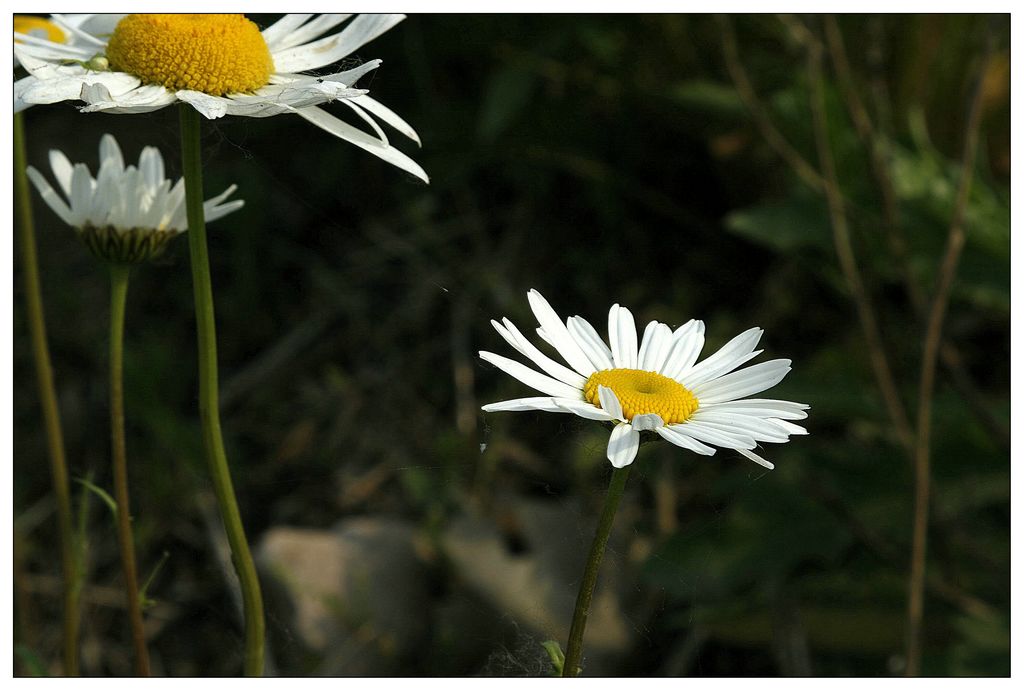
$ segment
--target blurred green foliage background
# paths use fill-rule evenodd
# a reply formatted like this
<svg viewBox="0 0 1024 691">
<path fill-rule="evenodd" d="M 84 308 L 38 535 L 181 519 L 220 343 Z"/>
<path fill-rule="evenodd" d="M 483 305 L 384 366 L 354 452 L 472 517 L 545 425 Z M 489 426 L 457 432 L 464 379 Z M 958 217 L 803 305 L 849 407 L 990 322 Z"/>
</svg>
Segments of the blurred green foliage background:
<svg viewBox="0 0 1024 691">
<path fill-rule="evenodd" d="M 777 467 L 770 473 L 727 451 L 706 459 L 662 443 L 643 446 L 618 519 L 620 534 L 598 588 L 617 580 L 627 635 L 612 651 L 586 650 L 600 673 L 618 675 L 893 675 L 903 671 L 913 496 L 913 469 L 883 404 L 850 291 L 838 264 L 824 189 L 793 168 L 798 157 L 820 176 L 805 31 L 823 46 L 824 116 L 854 248 L 903 405 L 915 419 L 925 314 L 913 296 L 931 298 L 955 203 L 969 104 L 980 78 L 982 114 L 976 172 L 964 215 L 967 238 L 943 332 L 956 357 L 941 359 L 933 410 L 932 501 L 922 672 L 933 676 L 1009 674 L 1009 22 L 1006 16 L 840 16 L 850 79 L 841 80 L 821 17 L 415 15 L 360 51 L 359 59 L 383 58 L 384 65 L 360 83 L 419 130 L 422 151 L 393 139 L 430 173 L 429 187 L 293 117 L 203 121 L 206 196 L 237 182 L 246 207 L 208 228 L 217 308 L 225 434 L 248 532 L 254 545 L 280 525 L 327 530 L 345 518 L 396 519 L 414 527 L 430 584 L 423 605 L 405 616 L 428 621 L 416 654 L 399 654 L 379 668 L 332 667 L 304 648 L 287 610 L 269 609 L 274 673 L 543 674 L 546 631 L 519 620 L 513 607 L 478 589 L 448 551 L 450 526 L 469 515 L 496 528 L 512 561 L 540 553 L 504 508 L 524 497 L 534 506 L 575 509 L 570 538 L 555 550 L 577 568 L 586 552 L 609 473 L 603 427 L 567 416 L 480 413 L 483 403 L 526 395 L 526 388 L 476 358 L 479 348 L 509 354 L 488 321 L 505 315 L 529 333 L 528 288 L 538 288 L 562 315 L 581 314 L 603 330 L 608 306 L 621 301 L 643 322 L 706 320 L 709 352 L 746 327 L 763 326 L 765 357 L 792 357 L 793 371 L 771 396 L 810 403 L 809 435 L 762 451 Z M 192 299 L 186 242 L 181 238 L 159 262 L 134 271 L 128 301 L 126 372 L 129 458 L 140 570 L 144 577 L 167 555 L 150 588 L 149 633 L 155 671 L 173 675 L 238 674 L 241 634 L 200 444 Z M 36 197 L 36 217 L 47 321 L 72 476 L 110 487 L 106 369 L 108 284 L 104 269 Z M 19 674 L 51 673 L 60 668 L 59 567 L 51 488 L 16 262 L 14 380 L 15 623 Z M 145 144 L 159 145 L 174 176 L 181 170 L 175 109 L 140 116 L 82 114 L 66 103 L 28 111 L 29 162 L 44 171 L 51 146 L 95 168 L 99 136 L 111 131 L 133 160 Z M 131 673 L 113 521 L 95 497 L 88 517 L 89 569 L 84 597 L 83 672 L 94 675 Z M 471 625 L 437 615 L 436 602 L 469 604 Z M 851 96 L 862 101 L 874 132 L 865 140 L 851 116 Z M 754 111 L 735 86 L 744 74 L 758 100 Z M 765 134 L 765 122 L 791 150 L 788 159 Z M 571 606 L 548 615 L 568 626 Z M 885 175 L 872 165 L 878 145 Z"/>
</svg>

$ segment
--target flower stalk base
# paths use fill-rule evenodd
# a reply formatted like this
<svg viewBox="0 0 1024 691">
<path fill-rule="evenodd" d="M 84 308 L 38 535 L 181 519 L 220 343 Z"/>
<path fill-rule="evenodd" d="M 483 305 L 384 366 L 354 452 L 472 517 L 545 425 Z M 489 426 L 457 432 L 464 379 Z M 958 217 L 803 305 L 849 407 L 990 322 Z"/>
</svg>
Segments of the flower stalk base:
<svg viewBox="0 0 1024 691">
<path fill-rule="evenodd" d="M 584 571 L 574 611 L 562 672 L 562 677 L 575 677 L 579 675 L 584 633 L 596 584 L 598 572 L 611 531 L 616 513 L 626 485 L 631 466 L 626 466 L 613 471 L 604 505 Z"/>
</svg>

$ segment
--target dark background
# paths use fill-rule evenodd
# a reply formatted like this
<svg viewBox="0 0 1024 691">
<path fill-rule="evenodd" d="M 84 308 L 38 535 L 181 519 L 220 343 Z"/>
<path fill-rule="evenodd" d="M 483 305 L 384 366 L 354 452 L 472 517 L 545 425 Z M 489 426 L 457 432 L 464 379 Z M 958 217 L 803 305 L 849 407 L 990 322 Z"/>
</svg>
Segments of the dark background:
<svg viewBox="0 0 1024 691">
<path fill-rule="evenodd" d="M 723 52 L 723 24 L 713 16 L 412 16 L 352 57 L 385 62 L 359 84 L 417 128 L 424 148 L 391 137 L 432 176 L 428 186 L 295 117 L 203 121 L 206 197 L 235 182 L 246 208 L 208 226 L 218 323 L 224 429 L 247 532 L 262 561 L 276 534 L 301 556 L 265 568 L 272 672 L 280 674 L 513 675 L 548 673 L 543 640 L 565 640 L 575 585 L 609 478 L 604 427 L 575 417 L 533 413 L 482 414 L 483 403 L 534 394 L 476 357 L 479 349 L 513 355 L 488 322 L 504 315 L 532 335 L 526 290 L 539 289 L 562 315 L 582 314 L 604 333 L 608 306 L 629 305 L 639 322 L 706 320 L 709 353 L 751 325 L 765 328 L 763 358 L 792 357 L 793 373 L 767 396 L 810 403 L 809 435 L 761 450 L 777 467 L 770 473 L 729 451 L 703 458 L 664 443 L 642 447 L 598 586 L 610 615 L 589 628 L 585 673 L 612 675 L 894 675 L 903 671 L 914 474 L 878 391 L 852 297 L 836 258 L 826 200 L 782 159 L 735 89 Z M 965 212 L 967 238 L 943 332 L 959 354 L 959 367 L 940 365 L 933 408 L 933 478 L 923 672 L 932 676 L 1009 674 L 1009 24 L 1007 16 L 845 16 L 838 18 L 853 80 L 844 88 L 827 49 L 823 58 L 829 141 L 858 259 L 904 406 L 916 415 L 924 326 L 910 292 L 931 296 L 955 204 L 968 108 L 987 46 L 977 167 Z M 187 244 L 181 237 L 159 261 L 134 271 L 128 299 L 125 363 L 129 461 L 139 566 L 143 579 L 165 558 L 147 590 L 149 639 L 155 673 L 224 676 L 240 672 L 241 632 L 199 436 L 194 330 Z M 108 283 L 105 269 L 34 196 L 47 322 L 71 473 L 110 489 L 107 388 Z M 32 675 L 60 670 L 59 563 L 49 474 L 16 263 L 14 329 L 15 628 L 18 672 Z M 803 26 L 823 41 L 823 17 L 732 16 L 740 64 L 760 98 L 760 112 L 803 159 L 818 169 Z M 131 660 L 113 521 L 100 499 L 74 483 L 75 504 L 88 497 L 88 571 L 83 598 L 83 673 L 129 675 Z M 113 132 L 132 161 L 146 144 L 159 145 L 175 178 L 180 172 L 176 108 L 141 116 L 81 114 L 67 103 L 28 110 L 29 161 L 49 175 L 45 150 L 57 147 L 96 170 L 99 136 Z M 887 226 L 879 175 L 847 109 L 852 93 L 863 100 L 879 139 L 899 215 Z M 336 593 L 315 593 L 301 583 L 329 562 L 347 573 Z M 300 600 L 320 602 L 320 634 L 309 635 Z M 887 243 L 894 229 L 907 240 L 904 260 Z"/>
</svg>

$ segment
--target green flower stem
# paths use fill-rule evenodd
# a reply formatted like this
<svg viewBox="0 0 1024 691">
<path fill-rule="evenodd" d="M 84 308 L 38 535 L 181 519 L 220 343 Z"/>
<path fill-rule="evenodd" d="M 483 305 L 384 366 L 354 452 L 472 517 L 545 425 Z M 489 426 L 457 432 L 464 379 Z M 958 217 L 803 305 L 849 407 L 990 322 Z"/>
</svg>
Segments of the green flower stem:
<svg viewBox="0 0 1024 691">
<path fill-rule="evenodd" d="M 242 592 L 245 626 L 245 650 L 244 671 L 247 676 L 261 676 L 263 671 L 265 627 L 262 597 L 256 569 L 250 552 L 233 487 L 221 432 L 219 412 L 214 304 L 204 221 L 200 140 L 200 116 L 190 105 L 182 105 L 180 112 L 183 162 L 186 190 L 186 206 L 197 325 L 199 373 L 199 406 L 204 446 L 218 501 L 219 507 L 232 553 L 232 560 L 238 575 Z"/>
<path fill-rule="evenodd" d="M 585 568 L 574 611 L 562 673 L 563 677 L 578 677 L 581 662 L 583 637 L 600 566 L 617 510 L 625 488 L 631 466 L 614 469 L 610 482 L 603 509 Z"/>
<path fill-rule="evenodd" d="M 74 585 L 77 579 L 77 562 L 75 557 L 69 480 L 59 413 L 48 347 L 40 285 L 30 192 L 26 171 L 27 161 L 23 112 L 14 114 L 14 187 L 18 240 L 21 250 L 26 304 L 38 390 L 47 440 L 54 493 L 56 497 L 62 573 L 63 603 L 63 663 L 65 676 L 79 676 L 78 636 L 80 617 L 78 590 Z"/>
<path fill-rule="evenodd" d="M 116 506 L 117 532 L 135 660 L 135 671 L 138 676 L 149 676 L 150 668 L 143 623 L 131 522 L 127 469 L 123 388 L 123 350 L 125 309 L 130 270 L 127 265 L 111 264 L 110 364 L 111 428 L 114 485 Z"/>
</svg>

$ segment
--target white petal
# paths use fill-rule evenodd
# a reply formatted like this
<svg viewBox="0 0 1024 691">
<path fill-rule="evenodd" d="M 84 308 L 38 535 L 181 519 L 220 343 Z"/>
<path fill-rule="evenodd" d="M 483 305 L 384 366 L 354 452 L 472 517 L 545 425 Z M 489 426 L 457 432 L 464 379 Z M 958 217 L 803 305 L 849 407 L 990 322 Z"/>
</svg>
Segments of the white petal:
<svg viewBox="0 0 1024 691">
<path fill-rule="evenodd" d="M 104 134 L 100 142 L 100 157 L 101 169 L 103 165 L 112 165 L 114 170 L 119 174 L 124 171 L 125 166 L 122 152 L 115 138 L 109 134 Z"/>
<path fill-rule="evenodd" d="M 27 175 L 39 192 L 45 203 L 68 225 L 75 226 L 74 217 L 71 210 L 65 202 L 53 189 L 51 186 L 39 172 L 31 166 L 27 166 Z"/>
<path fill-rule="evenodd" d="M 238 189 L 238 185 L 232 184 L 220 194 L 204 202 L 204 206 L 215 207 L 225 200 Z"/>
<path fill-rule="evenodd" d="M 653 413 L 636 415 L 632 418 L 631 423 L 632 428 L 637 432 L 655 430 L 664 426 L 664 421 L 661 416 Z"/>
<path fill-rule="evenodd" d="M 678 378 L 683 385 L 691 389 L 727 373 L 754 357 L 762 351 L 753 351 L 764 332 L 759 328 L 752 328 L 736 336 L 716 352 L 700 363 L 681 373 Z"/>
<path fill-rule="evenodd" d="M 547 412 L 567 413 L 569 410 L 560 406 L 557 401 L 568 400 L 551 397 L 531 397 L 527 398 L 513 399 L 489 404 L 482 406 L 482 410 L 486 412 L 494 412 L 517 411 L 540 410 Z"/>
<path fill-rule="evenodd" d="M 501 369 L 511 376 L 543 393 L 553 396 L 575 399 L 583 399 L 580 391 L 564 383 L 535 371 L 513 360 L 482 350 L 479 354 L 481 358 Z"/>
<path fill-rule="evenodd" d="M 375 155 L 389 163 L 416 176 L 425 182 L 429 182 L 429 178 L 423 169 L 410 158 L 393 147 L 385 146 L 380 142 L 359 130 L 316 107 L 296 109 L 297 114 L 328 132 L 357 146 Z"/>
<path fill-rule="evenodd" d="M 88 32 L 97 37 L 112 34 L 118 24 L 127 14 L 103 13 L 93 13 L 91 14 L 65 14 L 64 18 L 67 23 L 77 26 L 83 30 Z"/>
<path fill-rule="evenodd" d="M 88 59 L 97 51 L 84 46 L 77 46 L 67 43 L 57 43 L 43 37 L 32 34 L 26 34 L 15 31 L 14 36 L 16 47 L 20 46 L 21 51 L 40 58 L 57 60 L 62 59 Z"/>
<path fill-rule="evenodd" d="M 680 430 L 681 426 L 667 426 L 660 427 L 655 430 L 658 434 L 671 443 L 682 448 L 690 450 L 703 455 L 714 455 L 716 451 L 715 448 L 706 445 L 684 434 Z"/>
<path fill-rule="evenodd" d="M 106 49 L 107 43 L 83 30 L 74 22 L 68 22 L 61 14 L 53 13 L 49 19 L 66 33 L 74 37 L 75 41 L 69 40 L 65 43 L 82 43 L 91 46 L 94 52 L 99 48 L 101 53 Z"/>
<path fill-rule="evenodd" d="M 791 359 L 778 359 L 755 365 L 723 376 L 694 388 L 692 391 L 700 403 L 718 403 L 730 401 L 761 392 L 780 382 L 790 370 Z"/>
<path fill-rule="evenodd" d="M 655 372 L 660 372 L 662 369 L 672 343 L 672 331 L 665 323 L 651 322 L 645 330 L 644 337 L 638 355 L 638 367 L 643 370 Z"/>
<path fill-rule="evenodd" d="M 274 43 L 273 50 L 278 50 L 298 45 L 312 40 L 320 36 L 352 16 L 351 14 L 323 14 L 286 34 L 282 34 L 281 38 Z M 266 40 L 266 31 L 263 36 Z"/>
<path fill-rule="evenodd" d="M 13 87 L 14 109 L 15 113 L 23 111 L 31 105 L 24 100 L 24 93 L 37 82 L 37 77 L 30 75 L 15 81 Z"/>
<path fill-rule="evenodd" d="M 630 425 L 623 423 L 614 427 L 609 438 L 607 453 L 607 457 L 614 467 L 621 468 L 631 464 L 634 460 L 639 448 L 640 436 L 639 432 L 634 431 Z"/>
<path fill-rule="evenodd" d="M 781 419 L 772 418 L 768 420 L 781 428 L 791 435 L 806 435 L 810 433 L 803 427 L 786 421 Z"/>
<path fill-rule="evenodd" d="M 597 370 L 613 369 L 612 353 L 592 325 L 580 316 L 568 317 L 567 328 L 570 334 Z"/>
<path fill-rule="evenodd" d="M 66 155 L 62 152 L 58 150 L 50 150 L 49 155 L 49 160 L 54 176 L 65 195 L 70 196 L 71 185 L 70 184 L 73 167 Z"/>
<path fill-rule="evenodd" d="M 139 168 L 142 173 L 145 184 L 151 188 L 157 188 L 165 179 L 165 171 L 164 162 L 159 150 L 156 147 L 148 146 L 143 148 L 139 160 Z"/>
<path fill-rule="evenodd" d="M 261 32 L 264 39 L 267 44 L 268 48 L 272 51 L 291 34 L 298 30 L 300 26 L 312 17 L 312 14 L 287 14 L 271 26 Z"/>
<path fill-rule="evenodd" d="M 554 348 L 554 341 L 550 338 L 542 327 L 538 327 L 535 331 L 540 339 L 553 348 Z"/>
<path fill-rule="evenodd" d="M 765 459 L 750 451 L 743 449 L 735 449 L 741 454 L 747 458 L 770 470 L 774 469 L 774 465 Z"/>
<path fill-rule="evenodd" d="M 92 192 L 94 184 L 88 169 L 84 164 L 79 163 L 74 165 L 72 174 L 70 204 L 73 215 L 82 221 L 89 220 L 89 215 L 92 203 Z"/>
<path fill-rule="evenodd" d="M 414 129 L 405 121 L 390 109 L 368 96 L 364 95 L 353 99 L 353 101 L 405 136 L 411 139 L 419 145 L 421 145 L 420 138 Z"/>
<path fill-rule="evenodd" d="M 783 443 L 788 441 L 788 434 L 780 427 L 770 421 L 748 416 L 708 412 L 698 411 L 689 419 L 688 423 L 699 422 L 704 426 L 731 434 L 741 434 L 749 436 L 759 442 Z"/>
<path fill-rule="evenodd" d="M 640 341 L 638 353 L 638 368 L 642 369 L 646 369 L 643 364 L 645 360 L 647 351 L 650 346 L 651 341 L 659 323 L 656 321 L 651 321 L 646 326 Z"/>
<path fill-rule="evenodd" d="M 808 414 L 804 411 L 810 407 L 804 404 L 781 400 L 765 399 L 742 399 L 723 403 L 716 403 L 712 404 L 701 401 L 700 405 L 702 409 L 750 415 L 765 418 L 769 417 L 790 420 L 804 419 Z"/>
<path fill-rule="evenodd" d="M 559 399 L 559 405 L 566 410 L 586 419 L 601 421 L 609 421 L 619 419 L 606 411 L 585 401 L 571 401 L 567 399 Z"/>
<path fill-rule="evenodd" d="M 337 62 L 374 38 L 385 32 L 404 19 L 404 15 L 386 14 L 361 14 L 354 19 L 341 32 L 304 45 L 273 51 L 272 56 L 276 72 L 299 72 L 319 68 Z"/>
<path fill-rule="evenodd" d="M 206 222 L 213 222 L 243 207 L 245 203 L 244 200 L 234 200 L 226 204 L 220 205 L 204 211 L 205 219 Z"/>
<path fill-rule="evenodd" d="M 611 308 L 609 314 L 609 340 L 615 368 L 637 369 L 637 335 L 633 316 L 627 308 L 621 306 L 616 303 Z"/>
<path fill-rule="evenodd" d="M 208 119 L 216 119 L 222 117 L 227 114 L 229 102 L 227 98 L 210 95 L 199 91 L 189 90 L 180 90 L 174 93 L 178 99 L 193 106 L 198 112 Z"/>
<path fill-rule="evenodd" d="M 511 321 L 503 318 L 504 326 L 493 320 L 490 322 L 498 332 L 512 347 L 531 360 L 549 375 L 569 385 L 581 390 L 586 382 L 586 378 L 558 363 L 551 359 L 530 343 Z"/>
<path fill-rule="evenodd" d="M 175 93 L 160 85 L 143 85 L 121 94 L 114 96 L 102 85 L 94 85 L 82 89 L 79 98 L 89 104 L 81 108 L 81 112 L 140 113 L 145 113 L 163 108 L 178 102 Z"/>
<path fill-rule="evenodd" d="M 672 345 L 662 369 L 662 374 L 677 380 L 680 374 L 693 365 L 704 345 L 704 322 L 697 320 L 691 320 L 674 331 Z"/>
<path fill-rule="evenodd" d="M 531 289 L 528 294 L 528 298 L 531 308 L 548 338 L 550 338 L 553 346 L 567 363 L 583 376 L 588 377 L 595 371 L 592 363 L 579 346 L 557 314 L 543 296 L 536 289 Z"/>
<path fill-rule="evenodd" d="M 752 449 L 756 447 L 756 441 L 748 435 L 735 432 L 723 431 L 692 420 L 671 427 L 689 436 L 704 442 L 725 448 L 745 448 Z"/>
<path fill-rule="evenodd" d="M 624 413 L 621 404 L 613 390 L 601 384 L 598 388 L 599 400 L 602 409 L 604 410 L 615 419 L 620 420 L 624 420 Z"/>
<path fill-rule="evenodd" d="M 384 131 L 372 117 L 359 106 L 353 103 L 351 99 L 344 99 L 340 102 L 354 111 L 353 112 L 371 127 L 377 135 L 378 138 L 385 146 L 389 146 L 389 141 Z"/>
</svg>

